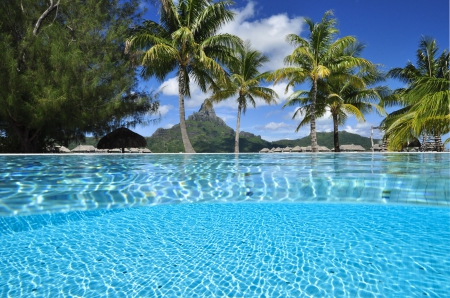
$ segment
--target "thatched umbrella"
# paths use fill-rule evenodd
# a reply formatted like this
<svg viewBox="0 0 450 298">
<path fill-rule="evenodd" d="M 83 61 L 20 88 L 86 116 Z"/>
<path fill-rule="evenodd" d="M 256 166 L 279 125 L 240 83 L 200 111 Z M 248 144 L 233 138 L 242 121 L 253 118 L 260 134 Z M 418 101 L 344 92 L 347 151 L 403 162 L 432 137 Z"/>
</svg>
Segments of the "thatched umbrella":
<svg viewBox="0 0 450 298">
<path fill-rule="evenodd" d="M 94 153 L 96 148 L 91 145 L 79 145 L 73 149 L 72 148 L 72 152 L 77 153 Z"/>
<path fill-rule="evenodd" d="M 108 149 L 121 148 L 124 154 L 126 147 L 146 147 L 147 143 L 144 137 L 124 127 L 121 127 L 104 136 L 97 144 L 97 148 L 102 149 Z"/>
<path fill-rule="evenodd" d="M 320 152 L 331 152 L 331 150 L 325 146 L 318 146 L 319 153 Z"/>
<path fill-rule="evenodd" d="M 357 145 L 351 144 L 349 145 L 342 145 L 340 146 L 340 150 L 346 152 L 364 152 L 365 150 L 361 145 Z"/>
<path fill-rule="evenodd" d="M 60 147 L 55 147 L 57 148 L 57 152 L 60 153 L 71 153 L 71 151 L 67 148 L 64 146 L 58 146 Z"/>
</svg>

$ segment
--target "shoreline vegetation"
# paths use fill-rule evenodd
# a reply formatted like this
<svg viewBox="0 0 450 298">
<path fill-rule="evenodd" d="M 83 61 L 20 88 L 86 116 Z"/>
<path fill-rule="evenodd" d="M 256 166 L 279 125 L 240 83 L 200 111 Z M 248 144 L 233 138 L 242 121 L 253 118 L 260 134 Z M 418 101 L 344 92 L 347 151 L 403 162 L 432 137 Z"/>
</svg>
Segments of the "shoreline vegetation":
<svg viewBox="0 0 450 298">
<path fill-rule="evenodd" d="M 315 120 L 330 112 L 333 126 L 333 145 L 327 147 L 338 153 L 345 142 L 339 129 L 350 115 L 362 122 L 366 120 L 364 115 L 375 112 L 384 117 L 378 127 L 383 136 L 380 146 L 386 151 L 403 151 L 412 145 L 422 151 L 443 151 L 450 138 L 442 141 L 442 137 L 450 132 L 450 92 L 449 51 L 440 49 L 436 40 L 427 36 L 417 37 L 419 41 L 415 63 L 409 62 L 403 67 L 398 67 L 382 72 L 377 64 L 364 58 L 364 46 L 353 36 L 338 36 L 337 20 L 331 11 L 326 11 L 319 22 L 304 17 L 305 31 L 301 36 L 290 34 L 286 36 L 286 46 L 293 50 L 285 59 L 285 67 L 261 73 L 258 69 L 270 59 L 237 36 L 218 31 L 234 18 L 233 1 L 185 0 L 156 0 L 152 2 L 159 11 L 159 20 L 144 20 L 144 11 L 139 0 L 131 0 L 81 3 L 67 0 L 43 1 L 5 1 L 0 6 L 0 74 L 0 153 L 41 153 L 57 145 L 68 147 L 70 143 L 83 144 L 89 135 L 97 139 L 121 127 L 131 128 L 158 122 L 160 103 L 157 90 L 144 90 L 137 82 L 154 78 L 163 82 L 172 71 L 177 72 L 180 122 L 176 127 L 182 144 L 174 141 L 170 150 L 189 153 L 202 152 L 211 145 L 225 148 L 230 152 L 244 152 L 257 149 L 249 145 L 258 140 L 240 133 L 240 120 L 249 105 L 256 107 L 256 99 L 261 99 L 270 104 L 277 102 L 278 95 L 272 88 L 276 84 L 287 82 L 286 91 L 293 90 L 284 105 L 298 107 L 292 119 L 300 119 L 297 129 L 308 124 L 310 128 L 309 145 L 312 152 L 318 152 L 321 144 Z M 211 94 L 204 102 L 209 107 L 227 98 L 236 98 L 237 114 L 236 129 L 220 141 L 224 144 L 203 138 L 201 143 L 194 138 L 205 133 L 194 129 L 185 114 L 184 100 L 191 96 L 189 82 L 195 82 L 202 91 Z M 405 85 L 394 90 L 384 85 L 387 79 L 395 79 Z M 151 151 L 167 152 L 167 142 L 163 140 L 162 148 Z M 307 82 L 309 89 L 299 90 L 298 85 Z M 386 108 L 397 109 L 387 114 Z"/>
</svg>

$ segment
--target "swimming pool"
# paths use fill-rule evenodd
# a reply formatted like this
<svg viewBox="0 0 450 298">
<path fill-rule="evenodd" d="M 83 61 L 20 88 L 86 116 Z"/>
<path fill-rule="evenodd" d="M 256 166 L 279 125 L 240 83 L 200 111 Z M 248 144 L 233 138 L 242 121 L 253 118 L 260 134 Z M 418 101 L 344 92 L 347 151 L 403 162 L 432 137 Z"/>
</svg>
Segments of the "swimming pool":
<svg viewBox="0 0 450 298">
<path fill-rule="evenodd" d="M 214 297 L 412 297 L 417 296 L 446 297 L 450 291 L 450 154 L 205 154 L 139 155 L 1 156 L 0 191 L 0 297 Z"/>
</svg>

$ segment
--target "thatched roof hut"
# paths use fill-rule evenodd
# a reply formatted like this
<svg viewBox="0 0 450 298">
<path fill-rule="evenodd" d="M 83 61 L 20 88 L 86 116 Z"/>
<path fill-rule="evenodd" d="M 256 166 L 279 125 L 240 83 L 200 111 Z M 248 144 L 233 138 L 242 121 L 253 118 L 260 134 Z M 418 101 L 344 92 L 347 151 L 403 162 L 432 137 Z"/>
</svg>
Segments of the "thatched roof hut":
<svg viewBox="0 0 450 298">
<path fill-rule="evenodd" d="M 90 145 L 79 145 L 73 149 L 72 150 L 73 153 L 93 153 L 97 150 L 96 149 L 94 146 Z"/>
<path fill-rule="evenodd" d="M 264 148 L 259 151 L 261 153 L 268 153 L 270 150 L 268 148 Z"/>
<path fill-rule="evenodd" d="M 144 137 L 124 127 L 121 127 L 104 136 L 96 146 L 100 149 L 110 149 L 121 148 L 123 153 L 125 153 L 125 148 L 130 147 L 146 147 L 147 143 Z"/>
<path fill-rule="evenodd" d="M 71 152 L 67 147 L 63 146 L 56 146 L 55 149 L 56 147 L 56 152 L 61 153 L 71 153 Z"/>
<path fill-rule="evenodd" d="M 292 148 L 291 151 L 292 152 L 301 152 L 302 150 L 300 146 L 296 146 Z"/>
<path fill-rule="evenodd" d="M 318 146 L 318 151 L 321 152 L 331 152 L 331 150 L 325 146 Z"/>
<path fill-rule="evenodd" d="M 357 145 L 352 144 L 348 145 L 341 145 L 340 148 L 341 152 L 363 152 L 366 150 L 361 145 Z"/>
</svg>

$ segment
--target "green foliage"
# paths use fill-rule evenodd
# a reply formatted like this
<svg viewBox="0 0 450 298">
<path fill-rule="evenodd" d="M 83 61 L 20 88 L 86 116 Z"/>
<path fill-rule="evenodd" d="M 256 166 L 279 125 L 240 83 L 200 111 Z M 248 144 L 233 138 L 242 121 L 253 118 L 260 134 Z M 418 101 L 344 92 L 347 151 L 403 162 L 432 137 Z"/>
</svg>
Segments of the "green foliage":
<svg viewBox="0 0 450 298">
<path fill-rule="evenodd" d="M 149 112 L 156 112 L 158 105 L 153 95 L 136 91 L 135 72 L 124 50 L 126 34 L 134 19 L 140 20 L 138 0 L 120 1 L 77 0 L 45 1 L 24 0 L 20 1 L 7 0 L 0 3 L 0 74 L 0 107 L 0 123 L 7 138 L 16 138 L 20 141 L 19 152 L 37 152 L 43 150 L 43 145 L 54 141 L 67 145 L 71 140 L 82 139 L 86 133 L 101 135 L 118 126 L 146 123 Z"/>
<path fill-rule="evenodd" d="M 387 106 L 391 106 L 396 104 L 402 106 L 402 108 L 389 114 L 382 123 L 385 130 L 385 135 L 390 150 L 400 150 L 404 144 L 411 140 L 418 138 L 422 135 L 434 135 L 439 136 L 450 132 L 450 89 L 449 53 L 446 49 L 437 57 L 438 49 L 439 49 L 435 40 L 431 38 L 423 37 L 419 44 L 416 66 L 410 62 L 403 68 L 395 68 L 389 71 L 388 76 L 399 79 L 407 84 L 405 88 L 398 89 L 388 98 L 383 102 Z"/>
<path fill-rule="evenodd" d="M 355 68 L 365 69 L 373 67 L 372 63 L 364 59 L 354 56 L 345 50 L 357 42 L 353 36 L 346 36 L 336 39 L 338 32 L 336 25 L 337 21 L 333 16 L 332 11 L 327 11 L 322 18 L 321 22 L 315 23 L 311 19 L 305 18 L 305 22 L 309 30 L 309 37 L 305 39 L 295 34 L 291 34 L 287 36 L 287 41 L 295 47 L 292 53 L 285 58 L 285 64 L 289 66 L 275 71 L 269 78 L 277 83 L 283 80 L 287 80 L 286 92 L 289 87 L 293 87 L 306 81 L 311 82 L 311 98 L 309 108 L 309 120 L 311 131 L 311 144 L 313 152 L 317 152 L 316 119 L 316 104 L 319 104 L 317 95 L 318 91 L 318 81 L 335 75 L 346 76 L 347 72 L 344 70 Z"/>
<path fill-rule="evenodd" d="M 255 98 L 259 98 L 268 104 L 275 103 L 278 96 L 276 92 L 270 88 L 261 86 L 261 81 L 265 80 L 269 74 L 269 72 L 260 73 L 258 69 L 268 62 L 269 58 L 264 55 L 260 52 L 251 48 L 250 42 L 246 42 L 245 45 L 234 53 L 234 58 L 227 65 L 230 72 L 230 77 L 228 81 L 207 100 L 217 103 L 232 97 L 236 98 L 238 107 L 236 132 L 235 141 L 235 153 L 239 153 L 239 136 L 241 112 L 245 113 L 248 105 L 256 106 Z"/>
<path fill-rule="evenodd" d="M 228 0 L 215 2 L 207 0 L 180 0 L 176 3 L 172 0 L 160 0 L 159 23 L 149 19 L 133 29 L 127 43 L 127 50 L 131 52 L 142 67 L 141 75 L 145 78 L 155 77 L 162 81 L 173 69 L 177 71 L 179 90 L 179 102 L 180 128 L 185 152 L 194 153 L 186 128 L 184 102 L 184 97 L 190 97 L 190 90 L 189 83 L 192 78 L 204 93 L 209 88 L 218 89 L 217 82 L 225 80 L 226 74 L 221 65 L 227 63 L 232 57 L 232 51 L 241 45 L 242 41 L 236 36 L 228 34 L 218 34 L 217 32 L 224 24 L 233 19 L 234 13 L 229 10 L 233 2 Z"/>
</svg>

